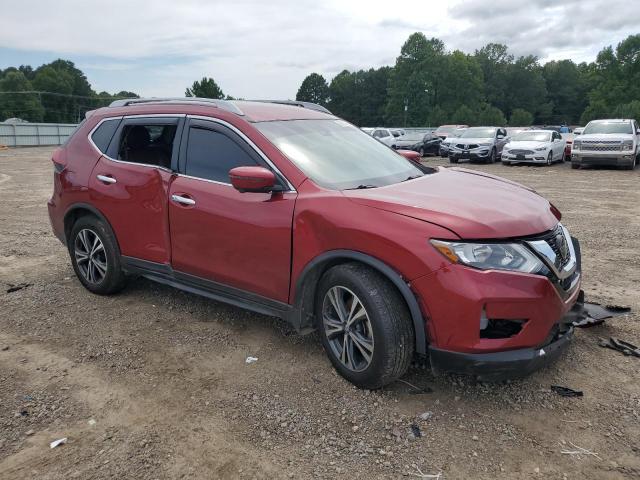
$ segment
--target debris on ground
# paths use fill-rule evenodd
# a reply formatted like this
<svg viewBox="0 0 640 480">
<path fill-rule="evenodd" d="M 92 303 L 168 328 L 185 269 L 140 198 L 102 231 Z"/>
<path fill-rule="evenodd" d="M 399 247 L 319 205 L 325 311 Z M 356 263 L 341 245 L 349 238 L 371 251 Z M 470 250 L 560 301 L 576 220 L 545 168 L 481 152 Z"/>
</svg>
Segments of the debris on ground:
<svg viewBox="0 0 640 480">
<path fill-rule="evenodd" d="M 440 472 L 436 474 L 427 474 L 422 472 L 420 468 L 415 465 L 412 465 L 416 472 L 411 472 L 410 475 L 413 476 L 424 479 L 431 479 L 440 480 L 442 477 L 442 472 Z"/>
<path fill-rule="evenodd" d="M 89 424 L 87 425 L 93 426 L 97 423 L 95 419 L 89 419 L 87 423 Z"/>
<path fill-rule="evenodd" d="M 258 358 L 256 357 L 248 356 L 245 361 L 248 364 L 250 364 L 258 361 Z"/>
<path fill-rule="evenodd" d="M 566 387 L 555 385 L 551 385 L 551 390 L 564 397 L 581 397 L 583 396 L 583 392 Z"/>
<path fill-rule="evenodd" d="M 584 455 L 585 456 L 593 456 L 601 460 L 601 457 L 596 453 L 588 450 L 582 447 L 576 445 L 571 442 L 569 442 L 575 450 L 561 450 L 561 454 L 571 455 L 575 455 L 579 458 Z"/>
<path fill-rule="evenodd" d="M 9 284 L 8 283 L 9 287 L 6 291 L 6 293 L 12 293 L 28 287 L 32 285 L 31 283 L 21 283 L 17 284 Z"/>
<path fill-rule="evenodd" d="M 426 411 L 419 416 L 420 419 L 425 421 L 430 419 L 433 415 L 433 412 L 429 411 Z"/>
<path fill-rule="evenodd" d="M 576 320 L 571 324 L 575 327 L 582 328 L 587 328 L 602 324 L 607 319 L 630 312 L 632 308 L 615 305 L 611 305 L 603 306 L 597 303 L 585 302 L 583 293 L 581 292 L 579 299 L 571 313 L 576 316 Z"/>
<path fill-rule="evenodd" d="M 599 345 L 602 347 L 607 348 L 618 351 L 622 353 L 627 356 L 635 356 L 640 358 L 640 347 L 623 340 L 614 337 L 610 337 L 608 340 L 603 338 L 599 339 Z"/>
<path fill-rule="evenodd" d="M 416 424 L 411 424 L 410 427 L 413 437 L 418 438 L 422 437 L 422 433 L 418 425 Z"/>
<path fill-rule="evenodd" d="M 52 449 L 64 444 L 67 442 L 67 438 L 65 437 L 51 442 L 50 444 L 50 448 Z"/>
<path fill-rule="evenodd" d="M 432 393 L 433 389 L 428 386 L 420 387 L 417 386 L 405 380 L 401 379 L 397 381 L 403 383 L 412 388 L 408 393 L 413 394 L 425 394 Z"/>
</svg>

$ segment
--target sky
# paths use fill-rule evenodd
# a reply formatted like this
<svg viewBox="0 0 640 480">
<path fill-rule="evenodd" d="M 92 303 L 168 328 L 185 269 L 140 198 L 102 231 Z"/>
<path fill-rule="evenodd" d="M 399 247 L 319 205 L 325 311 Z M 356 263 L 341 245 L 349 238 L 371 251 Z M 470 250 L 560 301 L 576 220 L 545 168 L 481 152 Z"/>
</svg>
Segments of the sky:
<svg viewBox="0 0 640 480">
<path fill-rule="evenodd" d="M 569 58 L 577 62 L 592 61 L 604 46 L 615 45 L 631 34 L 640 33 L 640 7 L 632 0 L 394 0 L 232 0 L 60 0 L 46 1 L 20 0 L 3 9 L 0 18 L 0 68 L 29 64 L 35 67 L 58 58 L 69 59 L 85 72 L 95 91 L 133 91 L 143 96 L 183 96 L 185 88 L 204 76 L 213 77 L 225 93 L 235 97 L 281 99 L 294 98 L 303 77 L 312 72 L 322 73 L 328 81 L 340 71 L 393 65 L 402 45 L 411 33 L 418 31 L 443 40 L 449 50 L 458 49 L 470 53 L 490 42 L 505 43 L 515 55 L 535 54 L 543 61 Z"/>
</svg>

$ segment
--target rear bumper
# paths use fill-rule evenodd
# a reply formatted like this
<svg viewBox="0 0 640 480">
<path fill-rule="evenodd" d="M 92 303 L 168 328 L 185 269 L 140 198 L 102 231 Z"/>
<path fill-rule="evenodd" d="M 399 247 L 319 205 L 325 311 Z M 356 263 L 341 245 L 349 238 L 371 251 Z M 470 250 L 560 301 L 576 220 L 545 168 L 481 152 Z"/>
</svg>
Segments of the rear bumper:
<svg viewBox="0 0 640 480">
<path fill-rule="evenodd" d="M 540 348 L 527 348 L 502 352 L 484 353 L 463 353 L 444 350 L 429 346 L 429 354 L 431 366 L 434 373 L 451 372 L 473 375 L 480 380 L 489 381 L 498 381 L 523 377 L 537 370 L 554 362 L 566 348 L 573 335 L 573 326 L 564 333 L 559 335 L 554 341 Z"/>
</svg>

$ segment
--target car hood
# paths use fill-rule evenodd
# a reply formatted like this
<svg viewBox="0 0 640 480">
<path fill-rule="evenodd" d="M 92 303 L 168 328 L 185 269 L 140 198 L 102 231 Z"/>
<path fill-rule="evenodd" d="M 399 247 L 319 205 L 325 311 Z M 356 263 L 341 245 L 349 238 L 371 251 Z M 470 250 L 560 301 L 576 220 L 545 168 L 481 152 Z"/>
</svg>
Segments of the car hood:
<svg viewBox="0 0 640 480">
<path fill-rule="evenodd" d="M 526 236 L 541 233 L 552 229 L 559 222 L 552 212 L 550 203 L 531 189 L 505 179 L 481 172 L 459 168 L 447 168 L 439 167 L 436 173 L 426 175 L 417 179 L 383 187 L 359 190 L 344 190 L 344 195 L 357 203 L 411 217 L 447 228 L 463 239 L 496 239 Z"/>
<path fill-rule="evenodd" d="M 420 143 L 424 143 L 420 140 L 416 140 L 405 139 L 401 140 L 396 141 L 396 145 L 401 146 L 399 145 L 405 146 L 414 145 Z"/>
<path fill-rule="evenodd" d="M 474 138 L 468 137 L 470 138 L 456 138 L 454 143 L 467 144 L 493 143 L 493 138 Z"/>
<path fill-rule="evenodd" d="M 510 141 L 506 146 L 510 149 L 514 148 L 521 149 L 532 149 L 544 147 L 548 147 L 550 142 L 545 141 L 539 142 L 541 141 Z"/>
<path fill-rule="evenodd" d="M 578 136 L 579 140 L 596 141 L 614 141 L 618 140 L 619 141 L 630 140 L 634 138 L 633 134 L 583 134 Z"/>
</svg>

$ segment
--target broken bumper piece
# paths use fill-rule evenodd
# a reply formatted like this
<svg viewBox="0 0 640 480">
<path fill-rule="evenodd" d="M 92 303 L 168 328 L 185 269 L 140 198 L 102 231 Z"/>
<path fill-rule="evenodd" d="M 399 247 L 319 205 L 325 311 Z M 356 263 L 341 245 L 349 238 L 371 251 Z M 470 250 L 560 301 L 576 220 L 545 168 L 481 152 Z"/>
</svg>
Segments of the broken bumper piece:
<svg viewBox="0 0 640 480">
<path fill-rule="evenodd" d="M 431 367 L 435 374 L 446 372 L 474 375 L 478 380 L 487 381 L 499 381 L 523 377 L 555 361 L 565 349 L 573 335 L 573 327 L 569 327 L 567 331 L 557 335 L 555 340 L 541 348 L 527 348 L 500 352 L 473 354 L 443 350 L 433 347 L 429 348 Z"/>
</svg>

